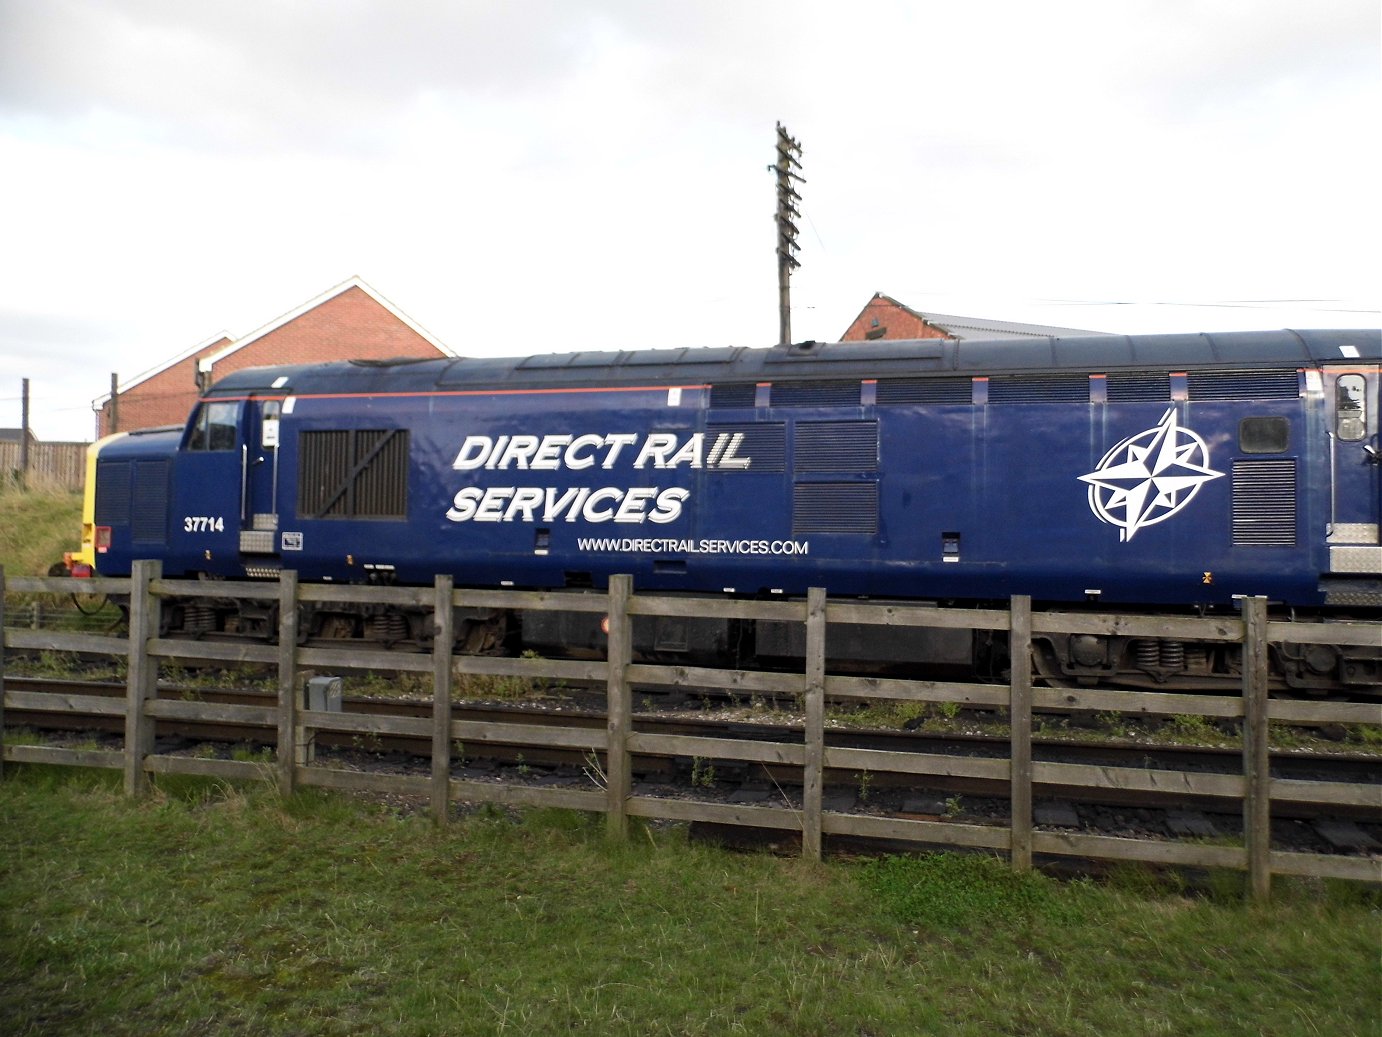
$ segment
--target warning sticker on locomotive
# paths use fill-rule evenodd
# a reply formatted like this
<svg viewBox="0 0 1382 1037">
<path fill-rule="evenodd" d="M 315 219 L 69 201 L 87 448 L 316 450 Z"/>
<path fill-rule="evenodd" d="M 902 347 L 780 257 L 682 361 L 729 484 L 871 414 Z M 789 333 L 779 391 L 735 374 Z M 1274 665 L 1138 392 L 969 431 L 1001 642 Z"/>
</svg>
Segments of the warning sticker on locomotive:
<svg viewBox="0 0 1382 1037">
<path fill-rule="evenodd" d="M 1171 407 L 1156 426 L 1123 440 L 1106 453 L 1094 471 L 1078 478 L 1089 485 L 1088 500 L 1091 510 L 1101 521 L 1120 528 L 1120 542 L 1129 542 L 1138 531 L 1169 519 L 1187 507 L 1205 483 L 1221 477 L 1225 474 L 1210 468 L 1208 447 L 1200 436 L 1177 422 L 1175 411 Z"/>
<path fill-rule="evenodd" d="M 745 438 L 743 432 L 695 433 L 654 432 L 643 435 L 635 433 L 466 436 L 451 466 L 458 471 L 613 471 L 622 466 L 639 472 L 661 470 L 706 470 L 749 471 L 752 459 L 740 453 Z M 556 521 L 621 524 L 669 523 L 678 519 L 692 491 L 684 487 L 629 486 L 565 487 L 526 485 L 465 487 L 456 493 L 445 516 L 451 521 L 551 523 Z"/>
</svg>

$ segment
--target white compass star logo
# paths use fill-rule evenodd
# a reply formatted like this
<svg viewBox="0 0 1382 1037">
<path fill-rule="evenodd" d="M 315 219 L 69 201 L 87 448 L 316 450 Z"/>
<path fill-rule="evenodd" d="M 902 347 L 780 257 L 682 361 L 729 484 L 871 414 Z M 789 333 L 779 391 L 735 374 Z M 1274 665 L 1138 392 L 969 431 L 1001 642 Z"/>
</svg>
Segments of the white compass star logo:
<svg viewBox="0 0 1382 1037">
<path fill-rule="evenodd" d="M 1203 484 L 1224 475 L 1208 467 L 1208 449 L 1203 439 L 1191 430 L 1178 425 L 1173 408 L 1168 409 L 1157 426 L 1122 441 L 1105 454 L 1094 472 L 1078 477 L 1089 485 L 1088 498 L 1091 509 L 1100 520 L 1120 527 L 1120 541 L 1127 542 L 1141 529 L 1168 519 L 1189 504 Z"/>
</svg>

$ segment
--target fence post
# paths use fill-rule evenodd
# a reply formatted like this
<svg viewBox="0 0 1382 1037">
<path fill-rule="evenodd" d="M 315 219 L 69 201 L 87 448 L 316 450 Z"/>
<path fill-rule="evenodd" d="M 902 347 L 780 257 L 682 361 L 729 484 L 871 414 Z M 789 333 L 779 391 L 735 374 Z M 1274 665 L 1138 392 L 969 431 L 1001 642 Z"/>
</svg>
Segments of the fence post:
<svg viewBox="0 0 1382 1037">
<path fill-rule="evenodd" d="M 1249 895 L 1254 901 L 1265 902 L 1270 894 L 1270 778 L 1269 757 L 1267 599 L 1259 596 L 1241 598 L 1244 624 L 1243 675 L 1243 740 L 1245 784 L 1244 816 L 1244 839 L 1248 865 Z"/>
<path fill-rule="evenodd" d="M 276 756 L 279 792 L 283 797 L 291 796 L 295 790 L 297 721 L 302 698 L 298 683 L 297 651 L 298 629 L 298 573 L 294 569 L 279 572 L 278 685 L 278 726 Z"/>
<path fill-rule="evenodd" d="M 1032 820 L 1033 800 L 1032 779 L 1031 718 L 1032 696 L 1031 643 L 1032 621 L 1030 596 L 1012 596 L 1010 604 L 1010 739 L 1011 867 L 1014 872 L 1022 873 L 1032 870 Z"/>
<path fill-rule="evenodd" d="M 450 748 L 452 680 L 452 655 L 454 636 L 453 575 L 441 573 L 435 577 L 433 663 L 433 723 L 431 765 L 431 813 L 436 824 L 444 824 L 448 818 L 451 757 Z"/>
<path fill-rule="evenodd" d="M 151 591 L 151 581 L 161 578 L 161 563 L 155 560 L 136 560 L 132 567 L 130 602 L 124 753 L 124 790 L 126 795 L 136 797 L 147 793 L 148 777 L 144 769 L 145 757 L 151 753 L 153 747 L 154 721 L 145 714 L 145 702 L 157 697 L 157 663 L 149 654 L 149 642 L 160 631 L 161 601 Z"/>
<path fill-rule="evenodd" d="M 4 706 L 5 684 L 5 571 L 3 565 L 0 565 L 0 778 L 4 777 Z"/>
<path fill-rule="evenodd" d="M 631 792 L 631 762 L 626 740 L 631 727 L 631 691 L 628 681 L 627 668 L 631 659 L 631 620 L 627 610 L 632 588 L 632 576 L 622 574 L 610 576 L 609 590 L 607 657 L 607 835 L 623 841 L 628 835 L 627 800 Z"/>
<path fill-rule="evenodd" d="M 806 614 L 805 705 L 803 799 L 802 822 L 802 855 L 808 860 L 819 861 L 822 856 L 822 796 L 823 792 L 825 647 L 826 619 L 826 592 L 824 588 L 814 587 L 808 590 Z"/>
</svg>

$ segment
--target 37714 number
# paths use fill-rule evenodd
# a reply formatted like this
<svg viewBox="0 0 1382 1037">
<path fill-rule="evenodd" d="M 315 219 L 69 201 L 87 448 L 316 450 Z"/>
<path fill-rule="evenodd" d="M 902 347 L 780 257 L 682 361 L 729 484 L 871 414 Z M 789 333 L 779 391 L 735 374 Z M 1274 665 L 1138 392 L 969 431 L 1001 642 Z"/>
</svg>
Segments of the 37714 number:
<svg viewBox="0 0 1382 1037">
<path fill-rule="evenodd" d="M 185 516 L 184 521 L 184 531 L 189 533 L 194 532 L 223 532 L 225 527 L 223 517 L 217 516 Z"/>
</svg>

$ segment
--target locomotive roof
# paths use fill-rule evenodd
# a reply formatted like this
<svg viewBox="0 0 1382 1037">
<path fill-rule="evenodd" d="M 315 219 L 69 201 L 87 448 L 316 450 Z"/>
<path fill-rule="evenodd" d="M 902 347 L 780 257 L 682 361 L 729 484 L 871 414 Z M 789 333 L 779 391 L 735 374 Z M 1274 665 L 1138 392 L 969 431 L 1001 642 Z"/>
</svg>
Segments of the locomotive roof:
<svg viewBox="0 0 1382 1037">
<path fill-rule="evenodd" d="M 832 343 L 804 342 L 767 348 L 717 347 L 552 353 L 519 357 L 337 362 L 243 369 L 220 379 L 207 396 L 258 394 L 389 393 L 560 386 L 663 385 L 953 375 L 977 375 L 1083 370 L 1216 368 L 1236 370 L 1382 360 L 1382 332 L 1371 330 L 1268 331 L 1158 335 L 1033 337 L 980 340 L 903 340 Z"/>
</svg>

